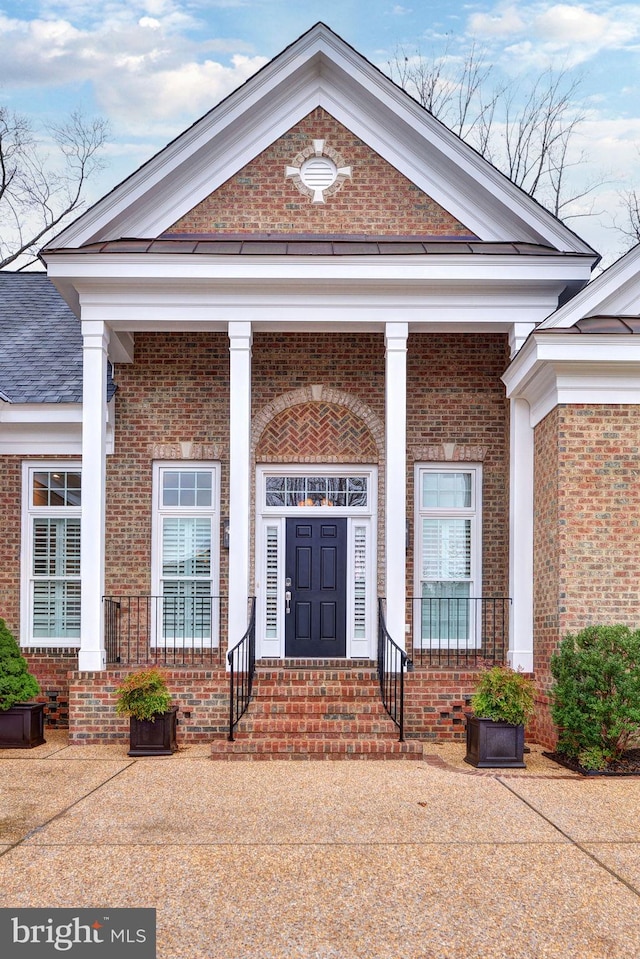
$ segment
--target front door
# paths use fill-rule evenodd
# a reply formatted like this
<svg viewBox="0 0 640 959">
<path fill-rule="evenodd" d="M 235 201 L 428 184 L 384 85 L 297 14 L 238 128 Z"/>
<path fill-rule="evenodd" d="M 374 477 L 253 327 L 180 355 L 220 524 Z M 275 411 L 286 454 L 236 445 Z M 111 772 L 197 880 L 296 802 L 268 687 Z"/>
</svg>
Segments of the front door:
<svg viewBox="0 0 640 959">
<path fill-rule="evenodd" d="M 286 564 L 285 656 L 299 658 L 330 658 L 346 656 L 346 585 L 347 519 L 289 517 L 286 521 Z"/>
</svg>

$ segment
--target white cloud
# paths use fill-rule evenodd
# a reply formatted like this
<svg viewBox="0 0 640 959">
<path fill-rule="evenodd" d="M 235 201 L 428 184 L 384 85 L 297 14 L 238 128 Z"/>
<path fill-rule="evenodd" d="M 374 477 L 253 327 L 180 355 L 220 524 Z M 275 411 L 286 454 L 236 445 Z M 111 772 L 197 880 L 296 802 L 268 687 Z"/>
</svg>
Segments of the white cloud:
<svg viewBox="0 0 640 959">
<path fill-rule="evenodd" d="M 126 78 L 126 82 L 105 85 L 98 93 L 98 101 L 108 115 L 117 118 L 124 127 L 132 131 L 139 130 L 142 117 L 144 127 L 148 130 L 159 125 L 161 130 L 167 129 L 167 121 L 186 119 L 192 121 L 209 109 L 253 74 L 265 62 L 263 58 L 233 57 L 231 66 L 225 66 L 213 60 L 206 60 L 202 63 L 192 61 L 170 69 L 162 69 L 162 57 L 158 55 L 150 68 L 149 57 L 123 57 L 117 67 Z"/>
<path fill-rule="evenodd" d="M 631 48 L 640 41 L 640 3 L 603 4 L 599 3 L 556 3 L 540 0 L 536 3 L 497 3 L 489 13 L 474 13 L 468 19 L 468 30 L 489 44 L 499 41 L 512 40 L 503 50 L 508 62 L 520 70 L 529 67 L 540 69 L 560 60 L 569 67 L 587 62 L 602 52 Z"/>
<path fill-rule="evenodd" d="M 200 33 L 193 37 L 189 28 L 196 22 L 172 0 L 145 0 L 131 3 L 113 2 L 104 9 L 108 19 L 96 24 L 61 17 L 21 20 L 0 15 L 0 58 L 4 88 L 37 88 L 41 86 L 56 89 L 88 83 L 92 85 L 97 107 L 107 115 L 116 131 L 129 131 L 142 135 L 170 129 L 174 133 L 178 122 L 189 123 L 242 83 L 266 62 L 265 58 L 248 56 L 246 44 L 236 41 L 202 40 Z M 65 0 L 65 5 L 87 10 L 83 0 Z"/>
<path fill-rule="evenodd" d="M 471 15 L 468 25 L 472 34 L 484 37 L 503 37 L 513 35 L 523 30 L 525 24 L 516 7 L 499 5 L 492 13 L 479 13 Z"/>
</svg>

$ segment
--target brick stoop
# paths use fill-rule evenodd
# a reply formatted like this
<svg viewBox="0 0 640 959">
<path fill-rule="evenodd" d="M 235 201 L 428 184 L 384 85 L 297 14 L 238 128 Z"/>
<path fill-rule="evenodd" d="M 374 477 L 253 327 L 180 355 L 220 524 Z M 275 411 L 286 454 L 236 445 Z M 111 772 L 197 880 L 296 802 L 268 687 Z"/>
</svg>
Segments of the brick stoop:
<svg viewBox="0 0 640 959">
<path fill-rule="evenodd" d="M 270 664 L 262 661 L 255 674 L 252 700 L 235 733 L 235 741 L 215 740 L 212 744 L 212 759 L 259 760 L 284 759 L 307 760 L 355 760 L 422 759 L 422 744 L 416 741 L 399 743 L 397 728 L 386 712 L 382 704 L 377 673 L 369 661 L 330 661 L 321 665 L 319 661 L 298 661 Z"/>
</svg>

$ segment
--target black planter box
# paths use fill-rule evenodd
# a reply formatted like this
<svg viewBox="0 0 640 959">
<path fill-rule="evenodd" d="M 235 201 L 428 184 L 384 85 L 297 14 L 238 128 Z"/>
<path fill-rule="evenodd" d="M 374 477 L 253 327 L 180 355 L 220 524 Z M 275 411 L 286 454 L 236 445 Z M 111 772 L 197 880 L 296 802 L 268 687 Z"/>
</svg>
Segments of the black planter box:
<svg viewBox="0 0 640 959">
<path fill-rule="evenodd" d="M 44 703 L 19 703 L 7 710 L 0 711 L 0 748 L 32 748 L 45 743 L 44 732 Z"/>
<path fill-rule="evenodd" d="M 166 713 L 156 715 L 155 720 L 139 720 L 130 716 L 130 748 L 127 755 L 135 757 L 170 755 L 177 750 L 177 716 L 178 706 L 174 706 Z"/>
<path fill-rule="evenodd" d="M 524 748 L 524 727 L 468 715 L 466 728 L 467 738 L 467 753 L 465 757 L 466 762 L 478 768 L 526 768 L 523 758 Z"/>
</svg>

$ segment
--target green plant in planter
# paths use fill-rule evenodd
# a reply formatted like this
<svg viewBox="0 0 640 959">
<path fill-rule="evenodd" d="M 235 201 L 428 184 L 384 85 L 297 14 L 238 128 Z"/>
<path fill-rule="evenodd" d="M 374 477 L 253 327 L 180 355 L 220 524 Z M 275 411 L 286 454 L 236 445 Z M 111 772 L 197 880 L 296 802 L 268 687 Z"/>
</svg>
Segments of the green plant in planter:
<svg viewBox="0 0 640 959">
<path fill-rule="evenodd" d="M 165 676 L 159 669 L 152 668 L 133 673 L 128 676 L 117 690 L 116 712 L 121 715 L 127 715 L 135 719 L 155 721 L 155 717 L 166 713 L 170 710 L 172 697 L 168 689 Z"/>
<path fill-rule="evenodd" d="M 534 694 L 535 686 L 532 680 L 521 673 L 507 667 L 495 666 L 483 673 L 476 687 L 476 691 L 471 700 L 471 707 L 476 717 L 507 723 L 518 726 L 526 724 L 534 713 Z"/>
<path fill-rule="evenodd" d="M 27 661 L 21 654 L 16 640 L 8 628 L 4 620 L 0 618 L 0 711 L 10 710 L 14 705 L 27 702 L 37 696 L 41 691 L 39 683 L 29 671 Z"/>
<path fill-rule="evenodd" d="M 584 768 L 596 770 L 606 768 L 607 764 L 620 757 L 640 733 L 640 632 L 620 624 L 589 626 L 578 633 L 566 636 L 552 657 L 550 667 L 554 679 L 552 717 L 559 730 L 557 751 L 578 761 Z"/>
</svg>

